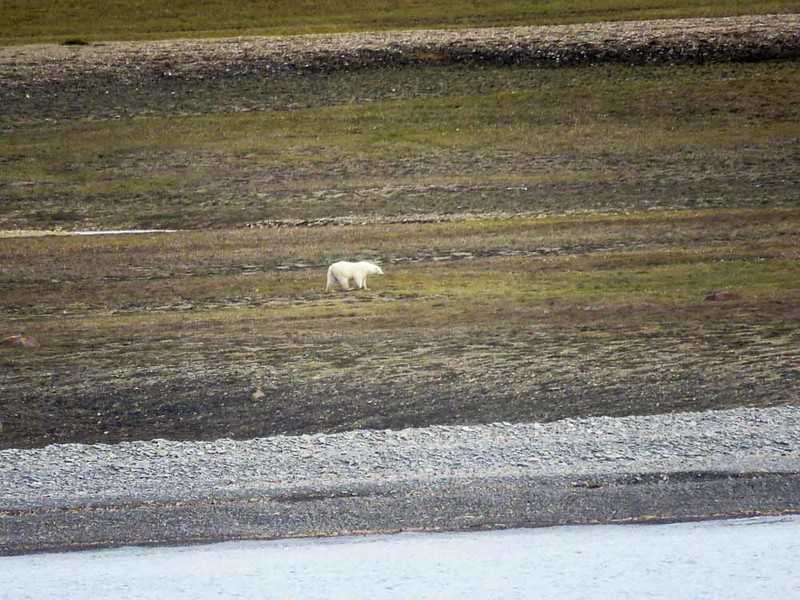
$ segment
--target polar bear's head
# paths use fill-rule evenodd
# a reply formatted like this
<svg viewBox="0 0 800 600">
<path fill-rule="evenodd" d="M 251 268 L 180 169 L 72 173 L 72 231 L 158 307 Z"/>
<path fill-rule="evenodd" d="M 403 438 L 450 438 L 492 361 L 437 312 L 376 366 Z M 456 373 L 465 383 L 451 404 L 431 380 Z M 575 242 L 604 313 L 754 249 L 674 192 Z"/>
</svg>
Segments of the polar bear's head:
<svg viewBox="0 0 800 600">
<path fill-rule="evenodd" d="M 363 260 L 361 264 L 365 266 L 364 267 L 366 273 L 372 275 L 384 275 L 383 270 L 378 265 Z"/>
</svg>

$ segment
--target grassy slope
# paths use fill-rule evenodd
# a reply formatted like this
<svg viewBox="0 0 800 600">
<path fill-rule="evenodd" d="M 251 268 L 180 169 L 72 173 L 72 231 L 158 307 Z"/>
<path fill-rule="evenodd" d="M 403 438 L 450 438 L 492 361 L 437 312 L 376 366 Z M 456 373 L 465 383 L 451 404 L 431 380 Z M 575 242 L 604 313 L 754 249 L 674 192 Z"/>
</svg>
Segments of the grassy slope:
<svg viewBox="0 0 800 600">
<path fill-rule="evenodd" d="M 43 126 L 23 121 L 10 128 L 0 149 L 0 187 L 5 197 L 0 222 L 4 227 L 171 227 L 228 226 L 274 219 L 502 210 L 535 214 L 580 210 L 628 210 L 654 207 L 751 206 L 754 200 L 791 205 L 795 200 L 800 109 L 793 98 L 800 84 L 798 62 L 635 68 L 618 66 L 548 70 L 488 68 L 472 73 L 460 67 L 429 67 L 297 77 L 276 81 L 274 90 L 242 91 L 236 102 L 253 101 L 253 112 L 227 114 L 225 100 L 195 106 L 205 114 L 107 120 L 62 120 Z M 314 105 L 291 108 L 311 97 Z"/>
<path fill-rule="evenodd" d="M 52 442 L 269 435 L 273 433 L 627 414 L 797 402 L 800 316 L 798 257 L 798 61 L 760 64 L 541 70 L 417 66 L 406 69 L 275 78 L 268 86 L 182 89 L 171 105 L 172 89 L 117 90 L 95 97 L 48 95 L 34 114 L 4 111 L 0 169 L 2 228 L 175 226 L 193 230 L 157 236 L 0 238 L 0 333 L 27 332 L 43 343 L 34 353 L 0 349 L 0 446 L 35 446 Z M 357 220 L 417 213 L 452 214 L 471 211 L 480 217 L 426 225 L 385 222 L 337 227 L 246 229 L 241 224 L 276 219 L 310 219 L 348 214 Z M 382 260 L 388 273 L 368 293 L 324 294 L 324 265 L 341 257 Z M 703 299 L 710 290 L 736 290 L 741 300 L 714 304 Z M 516 11 L 503 22 L 528 22 Z"/>
<path fill-rule="evenodd" d="M 800 313 L 797 309 L 799 211 L 769 208 L 666 212 L 430 224 L 192 232 L 134 237 L 48 237 L 29 242 L 0 239 L 0 254 L 10 276 L 0 309 L 8 325 L 36 336 L 44 347 L 34 352 L 3 352 L 4 445 L 36 445 L 56 441 L 109 441 L 155 437 L 208 438 L 456 423 L 553 419 L 589 415 L 618 415 L 750 405 L 760 406 L 796 401 Z M 340 256 L 383 259 L 387 276 L 372 280 L 373 291 L 351 294 L 324 294 L 325 264 Z M 711 290 L 737 291 L 743 299 L 719 304 L 703 300 Z"/>
<path fill-rule="evenodd" d="M 231 35 L 280 35 L 306 33 L 391 29 L 510 25 L 687 17 L 712 17 L 743 14 L 762 14 L 797 11 L 796 3 L 789 0 L 763 0 L 745 2 L 738 0 L 715 0 L 699 3 L 682 0 L 605 0 L 601 3 L 582 0 L 553 0 L 533 3 L 522 0 L 497 0 L 477 2 L 473 0 L 341 0 L 334 2 L 302 0 L 277 0 L 270 2 L 254 2 L 247 0 L 201 1 L 118 0 L 101 3 L 78 1 L 17 0 L 0 4 L 0 43 L 20 43 L 38 41 L 145 39 Z"/>
</svg>

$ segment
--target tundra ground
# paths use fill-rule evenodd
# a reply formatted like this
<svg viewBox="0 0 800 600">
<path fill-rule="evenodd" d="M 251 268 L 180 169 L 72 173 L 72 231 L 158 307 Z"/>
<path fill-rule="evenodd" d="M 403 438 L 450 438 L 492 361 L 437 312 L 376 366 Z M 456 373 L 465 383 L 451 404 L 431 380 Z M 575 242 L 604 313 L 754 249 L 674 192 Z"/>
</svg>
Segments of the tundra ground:
<svg viewBox="0 0 800 600">
<path fill-rule="evenodd" d="M 76 48 L 58 58 L 11 59 L 27 49 L 2 48 L 3 144 L 0 148 L 0 316 L 3 335 L 26 333 L 41 342 L 37 350 L 0 349 L 0 447 L 155 438 L 196 439 L 498 421 L 543 421 L 574 416 L 646 414 L 681 410 L 786 404 L 798 402 L 800 178 L 799 64 L 796 58 L 739 63 L 699 60 L 640 65 L 601 63 L 562 67 L 453 61 L 439 53 L 387 65 L 340 63 L 265 72 L 244 57 L 235 78 L 200 58 L 187 41 L 189 63 L 167 64 L 165 54 L 145 55 L 143 68 L 99 68 Z M 325 294 L 325 268 L 337 259 L 378 261 L 387 273 L 365 292 Z M 26 232 L 119 228 L 170 227 L 180 232 L 130 236 L 20 236 Z M 119 59 L 115 47 L 90 50 L 103 60 Z M 719 291 L 735 294 L 729 300 L 705 300 Z"/>
</svg>

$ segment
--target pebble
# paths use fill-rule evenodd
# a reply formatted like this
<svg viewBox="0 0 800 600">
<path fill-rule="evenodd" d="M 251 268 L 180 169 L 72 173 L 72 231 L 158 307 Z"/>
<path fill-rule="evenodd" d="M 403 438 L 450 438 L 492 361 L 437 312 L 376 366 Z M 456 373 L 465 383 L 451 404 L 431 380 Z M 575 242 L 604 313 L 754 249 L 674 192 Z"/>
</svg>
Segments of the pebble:
<svg viewBox="0 0 800 600">
<path fill-rule="evenodd" d="M 162 502 L 201 498 L 222 487 L 232 494 L 266 490 L 270 486 L 339 484 L 345 481 L 387 481 L 413 478 L 490 476 L 500 473 L 553 474 L 626 472 L 631 473 L 750 468 L 800 468 L 800 405 L 758 409 L 744 408 L 720 411 L 616 418 L 600 417 L 547 423 L 438 426 L 417 429 L 352 431 L 338 434 L 308 434 L 237 441 L 223 438 L 212 442 L 181 442 L 162 439 L 94 445 L 66 444 L 34 449 L 0 449 L 0 510 L 46 506 L 71 506 L 88 498 L 97 503 L 131 500 Z"/>
</svg>

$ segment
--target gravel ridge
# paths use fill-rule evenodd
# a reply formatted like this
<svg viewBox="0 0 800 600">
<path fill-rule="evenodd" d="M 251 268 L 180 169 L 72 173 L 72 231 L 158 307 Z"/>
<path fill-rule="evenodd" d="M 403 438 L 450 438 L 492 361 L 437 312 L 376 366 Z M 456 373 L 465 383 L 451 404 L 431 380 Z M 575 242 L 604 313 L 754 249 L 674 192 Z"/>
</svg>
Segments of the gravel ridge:
<svg viewBox="0 0 800 600">
<path fill-rule="evenodd" d="M 414 481 L 420 486 L 441 479 L 518 475 L 532 476 L 709 471 L 738 472 L 800 472 L 800 406 L 783 406 L 763 409 L 743 408 L 729 410 L 616 418 L 600 417 L 525 424 L 498 423 L 469 426 L 441 426 L 400 430 L 364 430 L 341 433 L 275 437 L 238 441 L 228 439 L 194 442 L 156 440 L 93 445 L 67 444 L 28 450 L 14 449 L 0 450 L 0 511 L 178 502 L 241 498 L 294 488 L 315 489 L 341 484 L 378 485 Z"/>
<path fill-rule="evenodd" d="M 421 62 L 453 62 L 557 66 L 609 62 L 636 64 L 683 62 L 758 60 L 796 57 L 800 52 L 800 14 L 776 14 L 729 17 L 607 22 L 585 24 L 438 30 L 419 30 L 269 37 L 261 36 L 211 39 L 103 42 L 83 45 L 36 44 L 0 47 L 0 80 L 7 86 L 31 84 L 31 78 L 43 83 L 103 72 L 124 80 L 139 78 L 151 72 L 166 78 L 202 78 L 214 71 L 231 76 L 289 70 L 321 70 L 395 66 Z"/>
</svg>

